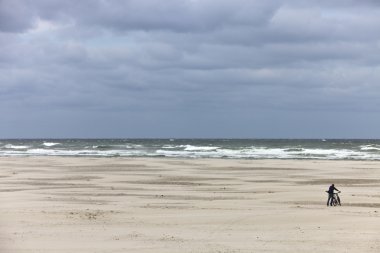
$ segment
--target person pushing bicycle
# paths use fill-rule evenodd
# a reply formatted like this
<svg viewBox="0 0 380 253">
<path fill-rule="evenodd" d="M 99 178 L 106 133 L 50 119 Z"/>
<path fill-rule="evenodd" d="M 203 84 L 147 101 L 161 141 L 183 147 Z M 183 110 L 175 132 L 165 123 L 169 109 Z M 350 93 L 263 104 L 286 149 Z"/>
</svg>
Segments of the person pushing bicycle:
<svg viewBox="0 0 380 253">
<path fill-rule="evenodd" d="M 336 188 L 335 187 L 333 183 L 329 188 L 328 191 L 326 191 L 328 194 L 327 206 L 329 206 L 329 202 L 330 202 L 330 206 L 332 206 L 333 205 L 334 191 L 335 190 L 339 192 L 341 192 Z"/>
</svg>

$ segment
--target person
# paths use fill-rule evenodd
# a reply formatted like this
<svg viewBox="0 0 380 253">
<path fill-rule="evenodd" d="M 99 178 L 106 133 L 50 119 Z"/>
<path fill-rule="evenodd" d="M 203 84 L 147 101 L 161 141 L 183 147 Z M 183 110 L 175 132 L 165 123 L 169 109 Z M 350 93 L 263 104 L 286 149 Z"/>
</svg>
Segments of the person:
<svg viewBox="0 0 380 253">
<path fill-rule="evenodd" d="M 336 188 L 335 187 L 333 183 L 329 188 L 328 191 L 326 191 L 328 194 L 327 206 L 329 206 L 329 202 L 330 202 L 330 206 L 332 206 L 332 203 L 334 194 L 334 190 L 338 191 L 338 192 L 340 191 Z M 339 203 L 340 205 L 340 201 L 339 199 Z"/>
</svg>

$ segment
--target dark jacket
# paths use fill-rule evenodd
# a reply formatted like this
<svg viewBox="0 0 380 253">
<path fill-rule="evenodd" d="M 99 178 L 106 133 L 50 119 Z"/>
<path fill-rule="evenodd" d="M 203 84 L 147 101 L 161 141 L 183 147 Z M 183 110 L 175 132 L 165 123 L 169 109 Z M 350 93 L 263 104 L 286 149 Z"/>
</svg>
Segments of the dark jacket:
<svg viewBox="0 0 380 253">
<path fill-rule="evenodd" d="M 340 191 L 333 186 L 332 184 L 329 188 L 328 192 L 329 194 L 333 194 L 335 189 L 337 191 Z"/>
</svg>

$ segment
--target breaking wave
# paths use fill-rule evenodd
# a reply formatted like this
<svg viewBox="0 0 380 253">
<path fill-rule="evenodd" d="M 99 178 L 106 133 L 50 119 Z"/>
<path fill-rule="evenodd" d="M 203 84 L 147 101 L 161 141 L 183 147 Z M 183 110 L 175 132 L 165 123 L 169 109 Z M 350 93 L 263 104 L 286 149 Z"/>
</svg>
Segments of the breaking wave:
<svg viewBox="0 0 380 253">
<path fill-rule="evenodd" d="M 169 157 L 192 158 L 221 158 L 244 159 L 315 159 L 338 160 L 380 160 L 380 141 L 376 140 L 371 141 L 337 140 L 234 140 L 221 140 L 173 139 L 159 140 L 155 139 L 129 140 L 116 139 L 114 140 L 84 140 L 69 139 L 65 140 L 1 140 L 0 149 L 0 156 L 88 156 L 111 157 L 117 156 L 124 157 Z"/>
</svg>

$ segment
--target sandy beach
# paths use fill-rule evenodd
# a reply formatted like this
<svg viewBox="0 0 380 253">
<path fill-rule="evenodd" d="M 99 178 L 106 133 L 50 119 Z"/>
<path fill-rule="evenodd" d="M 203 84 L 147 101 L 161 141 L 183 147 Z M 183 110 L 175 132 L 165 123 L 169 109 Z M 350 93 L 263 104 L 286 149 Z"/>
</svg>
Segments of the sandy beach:
<svg viewBox="0 0 380 253">
<path fill-rule="evenodd" d="M 278 252 L 380 252 L 380 162 L 360 161 L 271 160 L 181 159 L 153 158 L 120 158 L 9 157 L 0 159 L 0 227 L 0 253 L 54 253 L 58 252 L 103 253 L 118 252 L 167 253 Z M 326 207 L 326 190 L 332 182 L 341 192 L 342 206 Z"/>
</svg>

